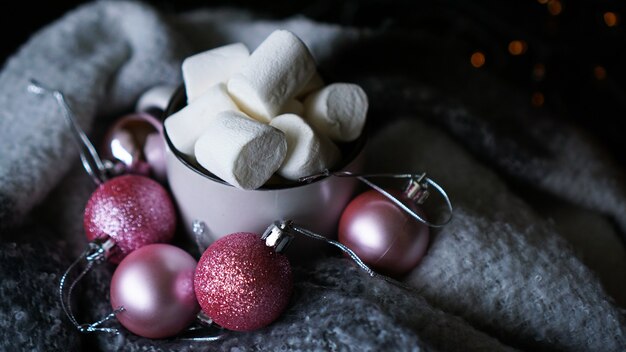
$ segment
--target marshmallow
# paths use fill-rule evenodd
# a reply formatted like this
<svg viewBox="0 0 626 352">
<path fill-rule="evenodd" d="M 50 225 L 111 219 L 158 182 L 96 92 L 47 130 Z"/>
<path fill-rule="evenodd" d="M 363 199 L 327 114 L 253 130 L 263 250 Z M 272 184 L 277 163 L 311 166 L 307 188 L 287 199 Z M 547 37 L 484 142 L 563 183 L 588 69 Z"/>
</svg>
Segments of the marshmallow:
<svg viewBox="0 0 626 352">
<path fill-rule="evenodd" d="M 299 101 L 295 99 L 291 99 L 286 102 L 282 108 L 281 107 L 280 115 L 289 113 L 297 115 L 302 116 L 304 112 L 304 105 Z"/>
<path fill-rule="evenodd" d="M 170 85 L 159 85 L 149 89 L 142 94 L 138 100 L 135 109 L 136 111 L 143 112 L 148 111 L 152 109 L 157 109 L 165 112 L 171 98 L 176 90 L 176 86 Z"/>
<path fill-rule="evenodd" d="M 331 167 L 340 159 L 340 152 L 333 142 L 324 136 L 317 136 L 313 130 L 301 117 L 294 114 L 284 114 L 273 118 L 269 125 L 277 128 L 285 133 L 287 142 L 287 154 L 283 163 L 277 173 L 287 179 L 296 180 L 302 177 L 312 175 Z"/>
<path fill-rule="evenodd" d="M 278 114 L 283 105 L 302 89 L 315 73 L 316 65 L 314 60 L 304 43 L 291 32 L 284 30 L 278 30 L 269 35 L 250 56 L 239 72 L 233 75 L 228 82 L 228 91 L 241 110 L 259 121 L 268 122 Z"/>
<path fill-rule="evenodd" d="M 310 93 L 316 91 L 324 87 L 324 82 L 322 78 L 319 74 L 320 73 L 315 72 L 311 78 L 301 90 L 296 94 L 296 98 L 300 98 L 299 99 L 304 97 Z"/>
<path fill-rule="evenodd" d="M 362 88 L 355 84 L 343 83 L 335 83 L 325 87 L 318 91 L 309 95 L 304 102 L 305 110 L 305 115 L 309 123 L 319 132 L 326 135 L 335 141 L 347 142 L 352 141 L 359 137 L 365 123 L 368 106 L 368 100 L 366 95 Z"/>
<path fill-rule="evenodd" d="M 182 71 L 188 102 L 192 102 L 208 89 L 218 83 L 226 83 L 233 73 L 237 72 L 248 58 L 250 54 L 248 49 L 243 43 L 235 43 L 210 50 L 191 56 L 185 59 L 182 64 Z"/>
<path fill-rule="evenodd" d="M 210 88 L 203 94 L 191 103 L 165 120 L 164 125 L 168 135 L 175 148 L 179 151 L 189 156 L 193 156 L 194 149 L 194 145 L 199 137 L 208 127 L 210 121 L 217 113 L 227 110 L 237 110 L 237 107 L 227 93 L 225 83 L 219 83 Z"/>
<path fill-rule="evenodd" d="M 230 184 L 243 189 L 255 189 L 263 185 L 281 165 L 286 155 L 287 145 L 285 134 L 278 129 L 250 118 L 238 111 L 223 111 L 210 120 L 208 128 L 197 141 L 195 145 L 195 155 L 197 160 L 203 167 Z"/>
</svg>

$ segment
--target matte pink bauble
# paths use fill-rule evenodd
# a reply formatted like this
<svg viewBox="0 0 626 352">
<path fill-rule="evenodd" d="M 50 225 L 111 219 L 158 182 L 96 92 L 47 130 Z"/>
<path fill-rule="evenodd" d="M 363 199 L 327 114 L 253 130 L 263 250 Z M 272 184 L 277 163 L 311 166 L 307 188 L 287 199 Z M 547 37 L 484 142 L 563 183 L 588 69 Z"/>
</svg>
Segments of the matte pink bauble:
<svg viewBox="0 0 626 352">
<path fill-rule="evenodd" d="M 361 194 L 351 201 L 342 214 L 339 225 L 338 234 L 339 241 L 351 249 L 369 266 L 375 270 L 388 275 L 398 277 L 405 274 L 416 266 L 425 253 L 429 240 L 429 230 L 428 226 L 416 220 L 375 189 Z M 418 214 L 423 217 L 423 212 L 409 199 L 398 192 L 388 191 Z"/>
<path fill-rule="evenodd" d="M 194 282 L 196 296 L 203 311 L 219 325 L 227 329 L 239 331 L 249 331 L 261 328 L 276 320 L 287 306 L 290 298 L 293 284 L 290 264 L 286 256 L 276 252 L 262 241 L 259 235 L 252 233 L 234 233 L 217 240 L 206 250 L 200 259 L 196 271 Z"/>
<path fill-rule="evenodd" d="M 98 186 L 89 199 L 85 209 L 84 218 L 84 227 L 88 240 L 112 238 L 116 245 L 116 249 L 108 259 L 114 263 L 119 263 L 121 259 L 133 251 L 147 244 L 163 242 L 169 242 L 173 237 L 176 224 L 176 216 L 173 204 L 166 190 L 157 182 L 147 177 L 136 175 L 124 175 L 109 180 Z"/>
<path fill-rule="evenodd" d="M 177 247 L 166 244 L 152 244 L 143 247 L 129 254 L 117 267 L 112 278 L 110 289 L 110 300 L 112 309 L 125 308 L 115 316 L 122 325 L 135 334 L 149 338 L 164 338 L 176 335 L 192 323 L 200 309 L 195 297 L 193 282 L 194 273 L 197 263 L 188 253 Z"/>
<path fill-rule="evenodd" d="M 110 160 L 120 162 L 124 167 L 124 171 L 131 173 L 147 176 L 151 174 L 161 181 L 165 180 L 165 145 L 164 138 L 162 134 L 162 124 L 154 117 L 147 113 L 135 113 L 121 117 L 110 129 L 105 136 L 101 153 L 104 158 Z"/>
</svg>

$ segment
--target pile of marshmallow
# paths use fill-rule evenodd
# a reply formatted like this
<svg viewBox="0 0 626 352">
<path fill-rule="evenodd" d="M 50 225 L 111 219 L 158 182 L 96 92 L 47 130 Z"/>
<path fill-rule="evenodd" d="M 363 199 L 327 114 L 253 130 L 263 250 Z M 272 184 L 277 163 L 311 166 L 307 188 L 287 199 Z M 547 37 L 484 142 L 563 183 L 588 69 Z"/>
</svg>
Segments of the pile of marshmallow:
<svg viewBox="0 0 626 352">
<path fill-rule="evenodd" d="M 243 189 L 256 189 L 265 184 L 275 173 L 289 180 L 296 180 L 333 167 L 341 158 L 340 151 L 335 143 L 349 142 L 358 138 L 362 132 L 368 107 L 367 95 L 357 84 L 335 83 L 325 86 L 317 71 L 314 59 L 304 43 L 290 31 L 277 30 L 265 39 L 252 54 L 243 43 L 231 44 L 194 55 L 185 59 L 182 65 L 182 70 L 188 105 L 165 120 L 164 125 L 173 146 L 180 152 L 196 160 L 203 167 L 230 184 Z"/>
</svg>

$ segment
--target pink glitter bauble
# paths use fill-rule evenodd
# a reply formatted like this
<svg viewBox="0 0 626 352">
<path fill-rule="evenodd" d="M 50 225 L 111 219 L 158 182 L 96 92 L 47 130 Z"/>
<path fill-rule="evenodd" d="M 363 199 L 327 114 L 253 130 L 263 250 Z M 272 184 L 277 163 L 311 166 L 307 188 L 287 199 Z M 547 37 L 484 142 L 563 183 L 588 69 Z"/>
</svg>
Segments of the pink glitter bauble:
<svg viewBox="0 0 626 352">
<path fill-rule="evenodd" d="M 84 227 L 88 240 L 92 241 L 97 238 L 105 238 L 110 237 L 116 244 L 116 248 L 108 259 L 114 263 L 118 263 L 127 255 L 136 249 L 151 243 L 168 242 L 173 238 L 176 224 L 176 216 L 173 204 L 166 190 L 157 182 L 144 176 L 134 175 L 116 177 L 98 186 L 90 198 L 86 206 L 84 216 Z"/>
<path fill-rule="evenodd" d="M 193 285 L 194 272 L 196 267 L 196 261 L 185 251 L 177 247 L 166 244 L 150 244 L 135 251 L 124 258 L 116 269 L 111 281 L 110 292 L 110 300 L 112 309 L 125 308 L 115 316 L 122 325 L 135 334 L 149 338 L 164 338 L 176 335 L 193 322 L 200 308 L 196 300 Z"/>
<path fill-rule="evenodd" d="M 275 321 L 285 309 L 290 299 L 293 284 L 290 264 L 286 256 L 275 252 L 272 248 L 266 246 L 258 234 L 250 233 L 234 233 L 217 240 L 206 250 L 200 259 L 195 273 L 194 284 L 197 299 L 203 311 L 219 325 L 227 329 L 238 331 L 249 331 L 261 328 Z"/>
<path fill-rule="evenodd" d="M 371 190 L 361 194 L 351 201 L 343 212 L 339 222 L 338 237 L 339 241 L 355 252 L 366 264 L 377 271 L 390 276 L 399 277 L 405 274 L 417 265 L 425 253 L 429 242 L 429 230 L 428 226 L 416 220 L 386 197 L 376 190 Z M 424 218 L 423 212 L 409 199 L 398 192 L 388 191 L 394 196 L 418 214 Z"/>
</svg>

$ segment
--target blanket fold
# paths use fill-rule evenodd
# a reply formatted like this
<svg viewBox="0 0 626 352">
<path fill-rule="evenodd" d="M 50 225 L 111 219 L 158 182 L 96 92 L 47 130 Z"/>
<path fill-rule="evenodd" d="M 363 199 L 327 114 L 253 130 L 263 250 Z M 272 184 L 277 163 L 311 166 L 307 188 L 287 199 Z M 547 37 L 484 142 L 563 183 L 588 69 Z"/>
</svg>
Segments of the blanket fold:
<svg viewBox="0 0 626 352">
<path fill-rule="evenodd" d="M 573 126 L 526 108 L 517 90 L 485 71 L 472 70 L 462 54 L 468 45 L 451 33 L 375 28 L 348 28 L 299 17 L 270 21 L 240 10 L 204 9 L 182 14 L 164 14 L 141 2 L 99 1 L 81 6 L 35 34 L 4 66 L 0 75 L 0 246 L 0 325 L 0 349 L 133 351 L 262 350 L 537 351 L 626 351 L 626 323 L 622 307 L 626 307 L 626 190 L 623 181 L 624 172 L 597 143 Z M 426 172 L 446 189 L 456 208 L 452 223 L 434 231 L 428 254 L 405 279 L 411 291 L 367 276 L 343 257 L 322 255 L 295 268 L 295 292 L 286 313 L 269 327 L 249 333 L 229 332 L 221 342 L 201 343 L 177 339 L 149 340 L 122 330 L 121 335 L 80 335 L 64 317 L 57 294 L 60 275 L 86 244 L 82 228 L 82 209 L 94 185 L 81 169 L 71 135 L 53 98 L 27 93 L 28 80 L 32 78 L 65 92 L 80 124 L 96 139 L 116 116 L 131 110 L 140 93 L 159 83 L 181 84 L 180 64 L 187 55 L 219 45 L 241 41 L 252 49 L 276 28 L 292 30 L 310 47 L 326 80 L 356 82 L 366 89 L 371 105 L 366 169 L 373 172 Z M 76 293 L 76 310 L 84 321 L 96 321 L 111 311 L 107 292 L 114 267 L 107 264 L 96 267 L 81 283 Z M 406 47 L 420 48 L 417 54 Z"/>
</svg>

